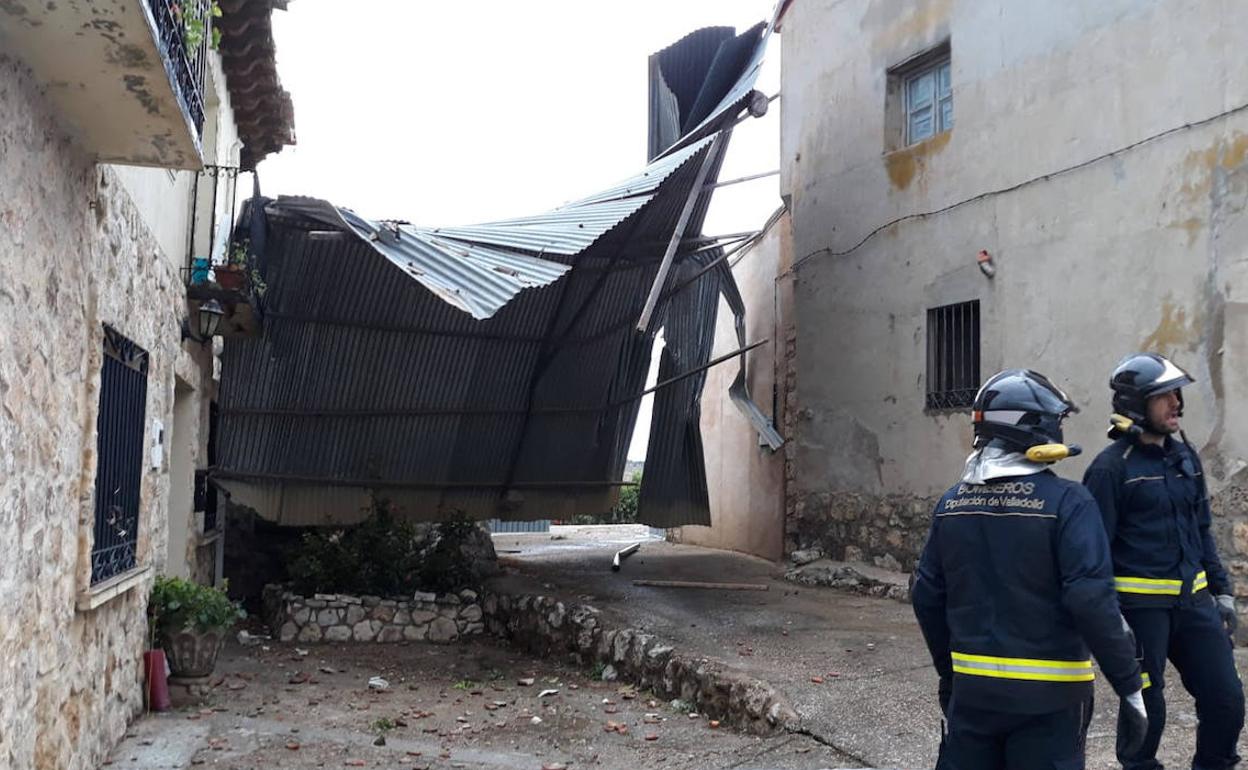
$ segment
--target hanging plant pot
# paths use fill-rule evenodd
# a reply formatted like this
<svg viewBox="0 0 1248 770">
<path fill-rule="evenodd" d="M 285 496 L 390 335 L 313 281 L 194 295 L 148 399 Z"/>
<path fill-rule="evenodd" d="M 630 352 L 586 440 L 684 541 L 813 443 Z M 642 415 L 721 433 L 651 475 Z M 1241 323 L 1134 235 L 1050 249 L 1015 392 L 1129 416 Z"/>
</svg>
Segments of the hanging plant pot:
<svg viewBox="0 0 1248 770">
<path fill-rule="evenodd" d="M 223 288 L 229 290 L 240 290 L 244 287 L 245 281 L 245 273 L 241 271 L 232 269 L 228 266 L 216 266 L 214 269 L 214 276 L 217 284 Z"/>
</svg>

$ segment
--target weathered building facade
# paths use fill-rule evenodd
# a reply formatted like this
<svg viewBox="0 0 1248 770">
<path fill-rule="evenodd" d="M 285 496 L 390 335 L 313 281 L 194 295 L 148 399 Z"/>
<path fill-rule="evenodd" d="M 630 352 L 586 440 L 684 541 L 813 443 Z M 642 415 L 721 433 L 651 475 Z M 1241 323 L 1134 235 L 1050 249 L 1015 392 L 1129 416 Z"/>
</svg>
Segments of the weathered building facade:
<svg viewBox="0 0 1248 770">
<path fill-rule="evenodd" d="M 671 539 L 686 544 L 737 551 L 779 561 L 786 551 L 784 514 L 788 444 L 775 451 L 760 438 L 758 430 L 734 404 L 729 389 L 740 368 L 731 362 L 709 370 L 703 393 L 701 421 L 710 509 L 710 526 L 685 526 L 671 532 Z M 744 309 L 745 339 L 767 343 L 744 354 L 744 370 L 749 391 L 782 435 L 790 435 L 785 397 L 791 377 L 795 338 L 792 313 L 792 282 L 786 275 L 791 257 L 791 218 L 782 210 L 768 222 L 755 241 L 730 260 Z M 713 358 L 729 354 L 740 347 L 736 326 L 738 320 L 727 300 L 721 298 L 714 335 Z"/>
<path fill-rule="evenodd" d="M 789 548 L 819 545 L 831 554 L 909 570 L 925 537 L 933 500 L 957 475 L 971 442 L 969 403 L 980 381 L 1000 368 L 1025 366 L 1042 370 L 1069 392 L 1083 411 L 1068 422 L 1067 438 L 1088 448 L 1085 456 L 1063 462 L 1058 471 L 1076 478 L 1106 439 L 1109 371 L 1128 352 L 1147 349 L 1170 356 L 1199 380 L 1187 395 L 1186 432 L 1206 460 L 1221 547 L 1243 590 L 1248 590 L 1248 222 L 1248 82 L 1245 72 L 1248 20 L 1232 3 L 1117 0 L 1031 4 L 986 0 L 792 0 L 782 12 L 782 188 L 792 216 L 792 266 L 796 347 L 786 524 Z"/>
<path fill-rule="evenodd" d="M 142 707 L 142 653 L 149 643 L 145 609 L 151 580 L 159 572 L 214 579 L 216 533 L 207 530 L 194 494 L 195 470 L 207 466 L 209 405 L 215 394 L 213 346 L 183 335 L 184 326 L 195 333 L 199 302 L 188 302 L 184 271 L 193 255 L 209 256 L 213 212 L 229 220 L 228 202 L 198 203 L 217 180 L 216 167 L 237 168 L 248 146 L 263 146 L 270 136 L 238 121 L 239 82 L 229 84 L 222 64 L 239 48 L 241 15 L 261 10 L 267 23 L 271 3 L 222 8 L 220 53 L 211 45 L 213 3 L 172 5 L 154 0 L 126 5 L 9 3 L 0 8 L 0 318 L 5 331 L 0 364 L 0 536 L 10 547 L 0 563 L 0 767 L 95 769 Z M 272 43 L 249 56 L 272 59 Z M 199 13 L 201 27 L 193 34 L 192 14 Z"/>
</svg>

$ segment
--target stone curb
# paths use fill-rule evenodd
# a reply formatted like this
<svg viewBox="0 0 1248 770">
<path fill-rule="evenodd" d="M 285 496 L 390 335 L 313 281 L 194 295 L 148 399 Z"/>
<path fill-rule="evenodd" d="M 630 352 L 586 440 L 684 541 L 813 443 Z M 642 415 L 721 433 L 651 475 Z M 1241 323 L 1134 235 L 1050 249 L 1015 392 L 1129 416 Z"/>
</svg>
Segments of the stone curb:
<svg viewBox="0 0 1248 770">
<path fill-rule="evenodd" d="M 599 610 L 589 605 L 566 604 L 551 597 L 536 595 L 518 595 L 485 591 L 482 602 L 486 627 L 491 633 L 539 656 L 565 655 L 580 666 L 598 663 L 612 666 L 620 678 L 649 689 L 665 699 L 681 699 L 699 713 L 754 734 L 767 734 L 796 727 L 800 718 L 787 699 L 768 683 L 732 670 L 717 661 L 681 654 L 670 644 L 638 629 L 611 627 L 605 623 Z"/>
</svg>

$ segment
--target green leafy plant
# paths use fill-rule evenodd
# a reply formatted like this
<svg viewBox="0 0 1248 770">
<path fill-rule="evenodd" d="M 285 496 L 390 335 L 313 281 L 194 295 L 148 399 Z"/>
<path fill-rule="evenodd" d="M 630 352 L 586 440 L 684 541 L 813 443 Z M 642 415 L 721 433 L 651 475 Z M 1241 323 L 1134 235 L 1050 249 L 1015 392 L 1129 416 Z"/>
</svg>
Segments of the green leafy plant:
<svg viewBox="0 0 1248 770">
<path fill-rule="evenodd" d="M 421 553 L 419 579 L 423 586 L 439 592 L 455 590 L 478 582 L 478 577 L 471 562 L 465 556 L 463 547 L 478 532 L 478 525 L 461 511 L 454 511 L 448 520 L 439 523 L 437 542 Z"/>
<path fill-rule="evenodd" d="M 181 577 L 156 577 L 151 593 L 148 610 L 157 642 L 170 635 L 186 630 L 198 632 L 222 631 L 230 629 L 237 622 L 246 617 L 246 613 L 239 605 L 228 598 L 225 588 L 205 586 Z"/>
<path fill-rule="evenodd" d="M 419 527 L 396 517 L 394 508 L 385 499 L 374 499 L 368 518 L 353 527 L 313 530 L 305 533 L 299 542 L 286 552 L 286 570 L 295 590 L 306 595 L 317 593 L 344 593 L 386 596 L 407 595 L 416 590 L 446 592 L 480 584 L 480 576 L 472 559 L 465 552 L 465 545 L 482 536 L 477 524 L 458 512 L 435 528 Z"/>
<path fill-rule="evenodd" d="M 621 490 L 617 504 L 605 514 L 582 514 L 574 517 L 570 523 L 581 525 L 616 524 L 623 524 L 636 523 L 639 509 L 639 502 L 640 486 L 642 479 L 642 472 L 634 472 L 630 478 L 631 486 L 624 486 Z"/>
<path fill-rule="evenodd" d="M 307 595 L 320 592 L 338 592 L 381 595 L 408 594 L 416 587 L 419 569 L 420 539 L 414 525 L 396 519 L 389 503 L 384 500 L 374 500 L 372 514 L 360 524 L 349 528 L 313 531 L 305 533 L 299 544 L 288 556 L 287 570 L 297 589 Z"/>
<path fill-rule="evenodd" d="M 174 6 L 175 12 L 180 18 L 182 22 L 186 48 L 188 53 L 197 50 L 203 42 L 205 33 L 210 28 L 206 18 L 219 18 L 223 17 L 223 12 L 216 0 L 212 0 L 208 8 L 207 14 L 188 13 L 179 5 Z M 221 32 L 214 23 L 211 27 L 211 39 L 209 45 L 212 51 L 218 50 L 221 39 Z"/>
<path fill-rule="evenodd" d="M 235 266 L 241 269 L 247 265 L 248 261 L 248 253 L 249 243 L 246 239 L 232 243 L 226 255 L 226 263 L 231 266 Z"/>
<path fill-rule="evenodd" d="M 395 723 L 391 718 L 383 717 L 376 720 L 372 723 L 372 729 L 377 732 L 383 734 L 397 727 Z"/>
</svg>

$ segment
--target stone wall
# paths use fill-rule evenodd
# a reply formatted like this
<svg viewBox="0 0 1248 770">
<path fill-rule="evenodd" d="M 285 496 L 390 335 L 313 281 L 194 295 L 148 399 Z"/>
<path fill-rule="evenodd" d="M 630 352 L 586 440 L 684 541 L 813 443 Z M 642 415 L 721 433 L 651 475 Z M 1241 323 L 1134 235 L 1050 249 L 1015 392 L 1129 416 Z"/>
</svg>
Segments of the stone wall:
<svg viewBox="0 0 1248 770">
<path fill-rule="evenodd" d="M 794 529 L 797 543 L 801 549 L 818 548 L 831 558 L 853 562 L 867 562 L 881 568 L 899 571 L 910 571 L 916 565 L 928 532 L 936 499 L 901 494 L 880 496 L 849 492 L 832 493 L 824 492 L 798 495 L 794 505 Z"/>
<path fill-rule="evenodd" d="M 184 307 L 178 274 L 159 250 L 111 169 L 97 166 L 68 139 L 24 65 L 0 54 L 0 322 L 5 341 L 0 346 L 0 541 L 8 546 L 0 565 L 0 748 L 0 767 L 94 770 L 142 707 L 141 659 L 146 633 L 145 612 L 151 573 L 142 574 L 128 590 L 88 611 L 91 558 L 97 426 L 103 324 L 108 323 L 150 352 L 144 453 L 153 445 L 152 421 L 171 425 L 175 371 L 187 363 L 176 333 Z M 142 479 L 138 563 L 161 569 L 166 551 L 167 465 L 155 470 L 145 461 Z"/>
<path fill-rule="evenodd" d="M 309 598 L 299 596 L 276 584 L 264 588 L 265 615 L 274 637 L 284 642 L 369 642 L 392 643 L 407 641 L 453 642 L 463 636 L 480 634 L 485 631 L 482 608 L 475 591 L 467 589 L 455 593 L 440 595 L 418 592 L 411 598 L 317 594 Z"/>
<path fill-rule="evenodd" d="M 718 662 L 684 655 L 662 639 L 635 629 L 612 626 L 597 609 L 587 605 L 568 605 L 551 597 L 485 592 L 482 604 L 488 631 L 539 656 L 562 655 L 581 665 L 596 663 L 611 667 L 618 678 L 629 680 L 665 698 L 678 698 L 699 712 L 755 734 L 795 727 L 799 716 L 785 698 L 766 683 L 732 670 Z"/>
</svg>

